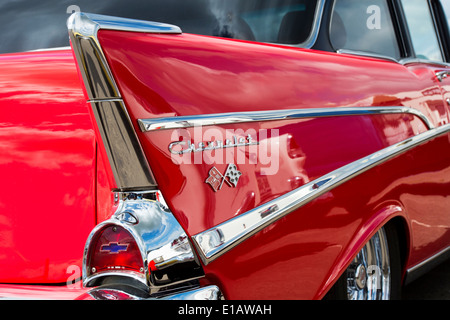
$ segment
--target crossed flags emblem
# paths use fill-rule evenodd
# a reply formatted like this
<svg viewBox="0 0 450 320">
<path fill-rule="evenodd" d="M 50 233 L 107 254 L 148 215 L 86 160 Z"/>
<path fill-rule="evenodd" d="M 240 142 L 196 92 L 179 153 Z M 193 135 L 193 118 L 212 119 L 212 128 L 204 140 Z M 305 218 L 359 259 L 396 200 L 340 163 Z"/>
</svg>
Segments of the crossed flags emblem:
<svg viewBox="0 0 450 320">
<path fill-rule="evenodd" d="M 236 187 L 240 177 L 242 174 L 237 168 L 236 164 L 229 164 L 226 171 L 224 175 L 221 174 L 219 170 L 215 167 L 211 168 L 209 172 L 209 176 L 205 181 L 208 185 L 209 183 L 215 192 L 216 192 L 222 188 L 224 182 L 228 184 L 231 188 L 232 186 Z"/>
</svg>

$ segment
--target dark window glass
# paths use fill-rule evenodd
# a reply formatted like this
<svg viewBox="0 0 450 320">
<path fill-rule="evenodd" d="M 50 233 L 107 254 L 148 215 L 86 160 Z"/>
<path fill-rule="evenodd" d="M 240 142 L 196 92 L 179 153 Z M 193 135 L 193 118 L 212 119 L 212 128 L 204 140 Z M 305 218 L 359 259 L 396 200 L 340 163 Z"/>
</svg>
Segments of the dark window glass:
<svg viewBox="0 0 450 320">
<path fill-rule="evenodd" d="M 292 44 L 300 44 L 307 40 L 311 32 L 318 0 L 0 0 L 0 29 L 2 33 L 0 37 L 0 52 L 16 52 L 65 46 L 69 45 L 66 21 L 72 10 L 100 14 L 144 20 L 168 23 L 178 25 L 184 32 L 265 42 Z"/>
<path fill-rule="evenodd" d="M 330 34 L 330 38 L 333 46 L 336 50 L 343 49 L 366 52 L 390 57 L 400 59 L 400 53 L 397 40 L 390 13 L 386 0 L 336 0 L 335 7 L 333 13 Z"/>
<path fill-rule="evenodd" d="M 442 62 L 443 60 L 439 42 L 434 24 L 433 17 L 428 4 L 428 0 L 408 0 L 402 2 L 403 7 L 412 42 L 417 59 L 418 58 L 429 60 Z"/>
</svg>

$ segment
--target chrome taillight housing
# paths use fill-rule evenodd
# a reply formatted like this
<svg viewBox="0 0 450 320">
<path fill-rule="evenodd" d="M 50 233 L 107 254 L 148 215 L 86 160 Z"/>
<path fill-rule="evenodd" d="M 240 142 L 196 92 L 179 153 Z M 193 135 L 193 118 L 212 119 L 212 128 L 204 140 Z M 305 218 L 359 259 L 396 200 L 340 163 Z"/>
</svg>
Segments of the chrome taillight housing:
<svg viewBox="0 0 450 320">
<path fill-rule="evenodd" d="M 89 275 L 100 274 L 107 272 L 119 271 L 124 272 L 129 272 L 133 274 L 137 277 L 141 277 L 145 280 L 145 270 L 140 250 L 132 234 L 123 227 L 113 224 L 104 226 L 95 236 L 92 240 L 92 251 L 89 256 L 88 266 L 87 271 Z"/>
<path fill-rule="evenodd" d="M 116 212 L 111 219 L 105 221 L 97 226 L 91 233 L 86 243 L 83 267 L 83 284 L 88 287 L 101 284 L 103 279 L 111 276 L 132 278 L 139 281 L 148 287 L 149 293 L 156 291 L 161 288 L 196 279 L 204 275 L 202 268 L 187 235 L 165 204 L 161 195 L 156 192 L 144 193 L 122 194 L 122 199 Z"/>
</svg>

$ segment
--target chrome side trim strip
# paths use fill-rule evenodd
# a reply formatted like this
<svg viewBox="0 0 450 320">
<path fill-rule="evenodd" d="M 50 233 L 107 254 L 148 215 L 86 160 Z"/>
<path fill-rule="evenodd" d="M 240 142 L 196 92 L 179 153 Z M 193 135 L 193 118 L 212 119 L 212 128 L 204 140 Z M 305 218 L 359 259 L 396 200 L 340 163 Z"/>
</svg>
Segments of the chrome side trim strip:
<svg viewBox="0 0 450 320">
<path fill-rule="evenodd" d="M 446 125 L 425 132 L 372 154 L 338 169 L 282 196 L 236 217 L 210 229 L 193 236 L 193 241 L 197 248 L 204 263 L 207 264 L 264 228 L 322 195 L 349 180 L 386 161 L 392 158 L 440 135 L 450 132 L 450 125 Z"/>
<path fill-rule="evenodd" d="M 158 130 L 187 128 L 197 126 L 209 126 L 229 124 L 255 122 L 260 121 L 289 120 L 303 118 L 346 116 L 388 114 L 411 114 L 418 117 L 424 122 L 428 129 L 432 129 L 434 127 L 430 120 L 423 114 L 417 110 L 412 108 L 400 106 L 394 106 L 392 107 L 347 107 L 325 108 L 296 109 L 286 110 L 263 111 L 251 112 L 229 113 L 189 116 L 149 119 L 139 119 L 138 121 L 140 128 L 143 132 L 148 132 Z"/>
<path fill-rule="evenodd" d="M 408 269 L 406 272 L 410 274 L 418 270 L 423 267 L 427 264 L 433 262 L 431 261 L 437 260 L 442 256 L 447 255 L 445 254 L 450 254 L 450 246 L 448 246 L 448 247 L 439 252 L 435 254 L 429 258 L 423 261 Z"/>
<path fill-rule="evenodd" d="M 405 281 L 404 279 L 404 284 L 407 285 L 412 282 L 443 262 L 450 258 L 450 245 L 439 252 L 435 254 L 427 259 L 417 264 L 406 270 Z"/>
<path fill-rule="evenodd" d="M 442 255 L 447 254 L 445 253 L 450 252 L 450 246 L 448 246 L 448 247 L 437 253 L 431 257 L 412 267 L 407 270 L 408 273 L 414 272 L 415 271 L 422 267 L 433 260 L 437 259 L 438 258 Z"/>
<path fill-rule="evenodd" d="M 154 297 L 150 295 L 147 297 L 140 297 L 127 292 L 126 289 L 119 289 L 112 287 L 99 287 L 91 290 L 86 293 L 82 297 L 88 296 L 96 300 L 172 300 L 191 301 L 204 300 L 206 301 L 223 300 L 223 296 L 219 288 L 214 285 L 204 287 L 196 288 L 178 292 L 166 296 Z"/>
<path fill-rule="evenodd" d="M 77 12 L 71 15 L 67 22 L 71 43 L 76 59 L 88 96 L 88 100 L 92 107 L 98 129 L 119 191 L 134 191 L 155 189 L 157 185 L 149 166 L 141 145 L 138 139 L 126 107 L 108 64 L 97 36 L 99 29 L 154 33 L 171 33 L 176 34 L 181 33 L 181 29 L 175 26 L 165 24 L 84 13 Z"/>
</svg>

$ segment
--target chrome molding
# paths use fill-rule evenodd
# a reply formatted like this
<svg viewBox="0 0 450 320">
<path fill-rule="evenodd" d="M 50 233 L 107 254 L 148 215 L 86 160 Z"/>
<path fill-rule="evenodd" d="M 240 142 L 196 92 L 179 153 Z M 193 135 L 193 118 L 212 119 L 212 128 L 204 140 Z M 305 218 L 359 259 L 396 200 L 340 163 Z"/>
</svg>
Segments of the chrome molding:
<svg viewBox="0 0 450 320">
<path fill-rule="evenodd" d="M 72 48 L 69 46 L 65 46 L 61 47 L 56 47 L 44 48 L 36 49 L 25 51 L 26 52 L 39 52 L 56 51 L 62 51 L 69 50 Z"/>
<path fill-rule="evenodd" d="M 165 296 L 155 297 L 150 296 L 146 297 L 140 297 L 132 294 L 126 291 L 126 289 L 121 290 L 116 288 L 110 287 L 101 287 L 93 289 L 87 292 L 86 295 L 91 297 L 97 300 L 170 300 L 193 301 L 201 300 L 208 301 L 222 300 L 223 296 L 220 290 L 217 286 L 212 285 L 207 287 L 195 288 L 191 289 L 177 293 L 173 293 L 169 295 Z"/>
<path fill-rule="evenodd" d="M 288 120 L 304 118 L 347 116 L 379 115 L 384 114 L 411 114 L 418 117 L 424 122 L 428 129 L 432 129 L 433 125 L 427 117 L 416 109 L 400 106 L 392 107 L 348 107 L 326 108 L 295 109 L 285 110 L 263 111 L 251 112 L 229 113 L 189 116 L 149 119 L 139 119 L 138 121 L 140 128 L 143 132 L 148 132 L 158 130 L 188 128 L 198 126 L 209 126 L 230 124 L 256 122 L 279 120 Z"/>
<path fill-rule="evenodd" d="M 399 63 L 403 65 L 414 64 L 426 64 L 435 66 L 443 68 L 448 68 L 450 67 L 450 63 L 446 62 L 439 61 L 435 61 L 423 59 L 412 57 L 409 57 L 399 60 Z"/>
<path fill-rule="evenodd" d="M 313 46 L 317 40 L 319 34 L 321 21 L 322 21 L 323 13 L 325 5 L 325 0 L 318 0 L 317 6 L 311 32 L 307 40 L 304 42 L 295 46 L 308 49 L 313 47 Z"/>
<path fill-rule="evenodd" d="M 335 51 L 339 54 L 343 54 L 361 56 L 371 58 L 384 60 L 392 62 L 398 63 L 400 62 L 396 59 L 389 56 L 373 53 L 364 51 L 360 51 L 347 49 L 339 49 Z"/>
<path fill-rule="evenodd" d="M 71 43 L 81 74 L 103 143 L 119 191 L 136 190 L 142 190 L 156 188 L 156 183 L 148 164 L 125 105 L 108 64 L 98 39 L 97 34 L 100 29 L 154 33 L 170 33 L 177 34 L 182 32 L 178 27 L 165 24 L 83 13 L 78 12 L 71 15 L 67 22 Z"/>
<path fill-rule="evenodd" d="M 436 76 L 440 82 L 444 81 L 450 74 L 450 71 L 439 71 L 441 72 L 436 72 Z"/>
<path fill-rule="evenodd" d="M 78 30 L 84 29 L 90 33 L 96 33 L 99 29 L 103 29 L 134 32 L 151 33 L 176 34 L 181 34 L 182 30 L 178 26 L 151 21 L 139 20 L 110 16 L 88 13 L 75 13 L 68 19 L 73 19 L 75 23 L 81 22 L 81 26 Z M 86 18 L 89 21 L 86 25 Z"/>
<path fill-rule="evenodd" d="M 221 224 L 210 229 L 193 236 L 194 243 L 198 249 L 202 259 L 205 264 L 209 263 L 248 238 L 272 223 L 303 206 L 309 202 L 349 180 L 386 161 L 392 158 L 440 135 L 450 132 L 450 125 L 445 125 L 425 132 L 372 154 L 338 169 L 313 181 L 278 198 L 240 215 Z"/>
<path fill-rule="evenodd" d="M 96 284 L 99 279 L 111 276 L 120 276 L 132 278 L 146 285 L 151 293 L 159 288 L 197 279 L 204 276 L 202 269 L 187 235 L 168 208 L 160 193 L 152 192 L 150 193 L 137 193 L 123 194 L 118 208 L 113 217 L 97 225 L 89 236 L 85 246 L 83 262 L 83 284 L 88 287 Z M 94 252 L 96 235 L 109 226 L 120 226 L 130 233 L 138 245 L 145 270 L 142 274 L 115 270 L 100 272 L 91 269 L 89 265 L 90 257 Z M 151 200 L 151 198 L 158 199 L 160 200 Z"/>
<path fill-rule="evenodd" d="M 118 88 L 115 82 L 98 39 L 98 33 L 101 29 L 106 30 L 129 31 L 151 33 L 165 33 L 178 34 L 182 32 L 180 28 L 176 26 L 154 22 L 144 21 L 78 12 L 71 15 L 67 21 L 67 25 L 71 42 L 79 67 L 82 72 L 83 79 L 91 101 L 101 100 L 115 98 L 121 98 Z"/>
<path fill-rule="evenodd" d="M 211 285 L 213 286 L 209 286 L 178 293 L 167 296 L 161 297 L 160 300 L 185 300 L 183 301 L 190 300 L 208 300 L 212 301 L 217 300 L 222 300 L 223 298 L 222 292 L 220 290 L 217 286 Z"/>
<path fill-rule="evenodd" d="M 450 258 L 450 245 L 439 252 L 435 254 L 427 259 L 407 269 L 406 271 L 404 283 L 407 285 L 443 262 Z"/>
<path fill-rule="evenodd" d="M 448 246 L 448 247 L 437 253 L 431 257 L 412 267 L 407 270 L 408 274 L 409 273 L 413 272 L 419 269 L 425 265 L 438 258 L 448 253 L 450 253 L 450 246 Z"/>
</svg>

